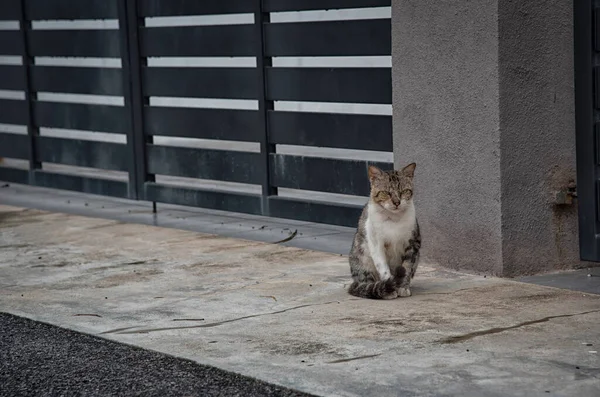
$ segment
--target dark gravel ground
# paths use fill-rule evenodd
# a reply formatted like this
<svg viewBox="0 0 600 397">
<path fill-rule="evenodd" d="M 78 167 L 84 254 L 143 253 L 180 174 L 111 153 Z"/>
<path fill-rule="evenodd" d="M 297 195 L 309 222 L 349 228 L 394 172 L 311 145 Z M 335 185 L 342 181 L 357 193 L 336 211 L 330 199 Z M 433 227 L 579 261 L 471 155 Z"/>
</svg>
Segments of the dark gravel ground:
<svg viewBox="0 0 600 397">
<path fill-rule="evenodd" d="M 308 395 L 208 366 L 200 365 L 190 361 L 106 340 L 0 312 L 0 396 L 163 396 L 274 396 L 297 397 Z"/>
</svg>

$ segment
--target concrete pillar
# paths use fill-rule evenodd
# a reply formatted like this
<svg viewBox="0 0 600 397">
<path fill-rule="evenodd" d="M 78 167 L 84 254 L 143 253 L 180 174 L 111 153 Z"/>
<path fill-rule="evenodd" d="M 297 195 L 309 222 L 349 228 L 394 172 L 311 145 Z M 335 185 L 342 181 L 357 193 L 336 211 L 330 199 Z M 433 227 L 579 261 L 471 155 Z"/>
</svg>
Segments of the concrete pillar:
<svg viewBox="0 0 600 397">
<path fill-rule="evenodd" d="M 424 236 L 423 253 L 425 260 L 452 268 L 493 275 L 512 276 L 580 266 L 578 249 L 577 214 L 575 206 L 557 206 L 554 201 L 556 191 L 575 178 L 575 131 L 574 110 L 572 2 L 557 0 L 547 1 L 499 0 L 392 0 L 392 55 L 394 154 L 396 167 L 414 160 L 417 164 L 416 179 L 416 204 Z"/>
</svg>

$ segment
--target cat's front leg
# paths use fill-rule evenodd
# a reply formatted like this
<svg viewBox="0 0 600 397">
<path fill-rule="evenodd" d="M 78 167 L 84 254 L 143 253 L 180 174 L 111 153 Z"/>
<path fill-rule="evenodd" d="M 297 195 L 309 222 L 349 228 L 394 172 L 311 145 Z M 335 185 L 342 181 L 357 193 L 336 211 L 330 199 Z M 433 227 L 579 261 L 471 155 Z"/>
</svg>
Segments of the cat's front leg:
<svg viewBox="0 0 600 397">
<path fill-rule="evenodd" d="M 412 295 L 410 288 L 411 282 L 415 274 L 418 264 L 420 255 L 421 241 L 420 229 L 418 223 L 417 223 L 412 235 L 412 237 L 409 241 L 403 253 L 401 261 L 402 261 L 401 266 L 405 269 L 405 274 L 398 288 L 398 295 L 401 297 L 408 297 Z"/>
<path fill-rule="evenodd" d="M 391 278 L 391 273 L 389 265 L 388 265 L 385 253 L 385 249 L 383 245 L 374 245 L 369 247 L 372 259 L 381 280 L 386 280 Z"/>
<path fill-rule="evenodd" d="M 399 286 L 398 291 L 398 297 L 410 297 L 412 294 L 410 289 L 410 285 L 415 272 L 417 264 L 415 262 L 408 260 L 410 261 L 403 261 L 402 266 L 405 270 L 405 274 Z"/>
<path fill-rule="evenodd" d="M 398 296 L 403 297 L 410 297 L 412 294 L 410 289 L 410 285 L 418 266 L 419 256 L 419 246 L 412 245 L 407 248 L 402 258 L 402 266 L 405 270 L 405 274 L 399 286 L 398 291 Z"/>
</svg>

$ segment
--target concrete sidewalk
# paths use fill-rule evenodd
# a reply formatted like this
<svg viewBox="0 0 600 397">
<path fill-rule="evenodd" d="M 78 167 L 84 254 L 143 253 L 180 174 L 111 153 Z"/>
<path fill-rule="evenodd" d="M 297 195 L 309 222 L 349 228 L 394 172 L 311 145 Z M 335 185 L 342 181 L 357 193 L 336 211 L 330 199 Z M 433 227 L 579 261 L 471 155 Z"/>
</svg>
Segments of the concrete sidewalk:
<svg viewBox="0 0 600 397">
<path fill-rule="evenodd" d="M 0 310 L 118 341 L 190 359 L 302 391 L 326 396 L 437 395 L 484 396 L 600 396 L 600 357 L 596 352 L 600 346 L 600 296 L 596 295 L 444 271 L 425 266 L 420 267 L 411 298 L 388 301 L 358 300 L 347 295 L 343 287 L 350 281 L 346 256 L 170 229 L 0 206 Z"/>
</svg>

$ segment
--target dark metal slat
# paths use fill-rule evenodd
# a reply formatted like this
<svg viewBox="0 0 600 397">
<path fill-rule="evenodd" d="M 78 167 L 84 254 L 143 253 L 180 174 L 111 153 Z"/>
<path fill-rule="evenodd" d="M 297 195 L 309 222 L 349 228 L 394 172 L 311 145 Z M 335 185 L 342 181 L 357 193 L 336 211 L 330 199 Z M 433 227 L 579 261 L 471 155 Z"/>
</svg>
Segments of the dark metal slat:
<svg viewBox="0 0 600 397">
<path fill-rule="evenodd" d="M 27 135 L 22 135 L 7 133 L 0 133 L 0 158 L 4 157 L 8 158 L 21 159 L 29 159 L 29 141 Z"/>
<path fill-rule="evenodd" d="M 253 33 L 253 25 L 219 25 L 215 26 L 169 27 L 141 28 L 140 48 L 141 55 L 146 57 L 167 56 L 254 56 L 254 50 L 256 37 Z"/>
<path fill-rule="evenodd" d="M 266 67 L 272 66 L 272 59 L 265 55 L 264 37 L 265 37 L 264 27 L 270 22 L 270 14 L 264 11 L 262 0 L 254 0 L 254 33 L 258 39 L 257 40 L 255 51 L 256 57 L 256 78 L 259 83 L 258 112 L 260 116 L 259 121 L 259 129 L 262 133 L 259 139 L 261 162 L 262 215 L 269 215 L 268 196 L 277 195 L 277 188 L 270 184 L 269 169 L 270 160 L 269 154 L 276 151 L 276 146 L 269 143 L 269 138 L 268 111 L 274 109 L 274 102 L 267 99 Z"/>
<path fill-rule="evenodd" d="M 145 183 L 145 194 L 146 200 L 158 202 L 213 209 L 218 210 L 242 213 L 247 213 L 257 215 L 261 214 L 261 196 L 257 195 L 244 194 L 214 190 L 204 190 L 180 187 L 176 187 L 166 186 L 150 182 Z"/>
<path fill-rule="evenodd" d="M 30 20 L 64 20 L 87 19 L 117 19 L 117 2 L 122 0 L 23 0 L 26 4 L 27 15 Z"/>
<path fill-rule="evenodd" d="M 25 90 L 25 71 L 23 66 L 19 65 L 0 65 L 0 89 L 11 90 L 17 90 L 21 91 Z"/>
<path fill-rule="evenodd" d="M 111 133 L 126 133 L 128 126 L 124 107 L 105 105 L 98 105 L 67 103 L 41 102 L 35 102 L 34 107 L 35 119 L 39 127 L 45 127 L 95 131 Z"/>
<path fill-rule="evenodd" d="M 252 2 L 248 0 L 230 0 L 226 1 L 218 0 L 179 0 L 175 1 L 171 0 L 140 0 L 138 4 L 139 12 L 140 16 L 150 17 L 163 16 L 176 16 L 199 15 L 220 14 L 243 13 L 248 13 L 252 12 Z"/>
<path fill-rule="evenodd" d="M 21 32 L 19 31 L 0 31 L 0 56 L 4 55 L 9 56 L 19 56 L 24 54 L 24 50 Z"/>
<path fill-rule="evenodd" d="M 163 107 L 147 106 L 144 113 L 145 134 L 150 135 L 159 135 L 181 137 L 215 139 L 253 142 L 258 141 L 261 133 L 258 129 L 258 112 L 253 110 L 210 109 Z"/>
<path fill-rule="evenodd" d="M 129 187 L 129 199 L 143 199 L 144 185 L 145 181 L 154 181 L 154 177 L 147 173 L 146 144 L 152 142 L 152 138 L 144 135 L 144 105 L 147 101 L 143 94 L 141 73 L 142 65 L 147 62 L 141 58 L 139 42 L 140 27 L 144 25 L 144 19 L 138 15 L 138 0 L 123 0 L 118 2 L 119 26 L 122 71 L 124 71 L 122 76 L 124 103 L 126 109 L 127 135 L 127 150 Z"/>
<path fill-rule="evenodd" d="M 205 98 L 248 99 L 256 99 L 258 91 L 257 82 L 255 78 L 255 68 L 183 68 L 161 67 L 147 67 L 143 69 L 144 87 L 144 94 L 148 96 L 198 97 Z"/>
<path fill-rule="evenodd" d="M 269 111 L 269 138 L 271 143 L 276 144 L 302 145 L 311 146 L 380 151 L 392 152 L 392 120 L 391 116 L 349 114 L 336 114 L 297 112 Z"/>
<path fill-rule="evenodd" d="M 600 8 L 595 8 L 593 12 L 593 43 L 595 51 L 600 52 Z M 590 0 L 584 0 L 584 2 L 588 2 Z M 580 23 L 584 21 L 582 21 L 577 22 Z"/>
<path fill-rule="evenodd" d="M 578 201 L 579 231 L 579 246 L 581 259 L 587 261 L 600 261 L 600 241 L 598 237 L 600 231 L 598 225 L 600 193 L 597 189 L 596 154 L 593 143 L 595 114 L 594 113 L 594 81 L 593 70 L 595 54 L 593 48 L 600 48 L 598 17 L 594 22 L 590 16 L 595 14 L 594 4 L 591 0 L 573 1 L 574 57 L 575 108 L 576 136 L 577 187 Z"/>
<path fill-rule="evenodd" d="M 113 68 L 73 67 L 35 66 L 31 69 L 32 87 L 34 91 L 62 92 L 67 93 L 106 95 L 122 95 L 123 91 L 122 74 L 121 69 Z"/>
<path fill-rule="evenodd" d="M 85 57 L 120 57 L 120 51 L 119 34 L 118 30 L 31 30 L 28 36 L 29 44 L 29 51 L 31 56 Z"/>
<path fill-rule="evenodd" d="M 278 187 L 334 193 L 362 196 L 368 196 L 370 188 L 367 176 L 367 168 L 370 163 L 384 169 L 393 169 L 393 164 L 387 163 L 332 159 L 304 156 L 297 156 L 277 154 L 271 154 L 270 176 L 271 184 Z"/>
<path fill-rule="evenodd" d="M 19 20 L 21 15 L 21 0 L 2 0 L 0 3 L 0 20 Z"/>
<path fill-rule="evenodd" d="M 28 115 L 27 102 L 23 100 L 0 99 L 0 123 L 10 124 L 23 125 L 27 124 L 28 119 Z"/>
<path fill-rule="evenodd" d="M 268 85 L 267 94 L 269 99 L 274 100 L 335 102 L 391 104 L 392 99 L 391 78 L 391 68 L 267 68 L 267 81 Z"/>
<path fill-rule="evenodd" d="M 201 149 L 147 145 L 148 165 L 148 173 L 155 174 L 226 181 L 256 184 L 260 183 L 259 167 L 260 161 L 259 154 L 253 153 L 219 150 Z"/>
<path fill-rule="evenodd" d="M 123 198 L 127 198 L 127 183 L 120 181 L 72 175 L 35 170 L 33 174 L 34 185 L 42 187 L 80 192 L 90 194 L 109 196 Z"/>
<path fill-rule="evenodd" d="M 350 227 L 356 227 L 362 210 L 360 206 L 327 203 L 323 202 L 300 200 L 271 196 L 269 199 L 270 216 L 287 219 L 292 219 L 311 222 L 336 225 Z"/>
<path fill-rule="evenodd" d="M 0 181 L 15 183 L 20 184 L 29 184 L 29 170 L 20 169 L 16 168 L 4 167 L 0 165 Z"/>
<path fill-rule="evenodd" d="M 269 56 L 380 56 L 391 55 L 391 22 L 389 18 L 383 19 L 315 22 L 283 23 L 277 23 L 265 24 L 265 53 Z"/>
<path fill-rule="evenodd" d="M 391 0 L 263 0 L 263 7 L 266 12 L 302 11 L 307 10 L 317 10 L 340 9 L 358 8 L 379 7 L 386 7 L 391 6 Z"/>
<path fill-rule="evenodd" d="M 596 109 L 600 109 L 600 67 L 596 67 L 595 66 L 593 75 L 594 87 L 594 106 Z"/>
<path fill-rule="evenodd" d="M 120 171 L 127 171 L 127 165 L 126 146 L 122 144 L 106 142 L 97 142 L 93 141 L 47 137 L 36 137 L 36 157 L 37 161 L 100 169 Z"/>
</svg>

